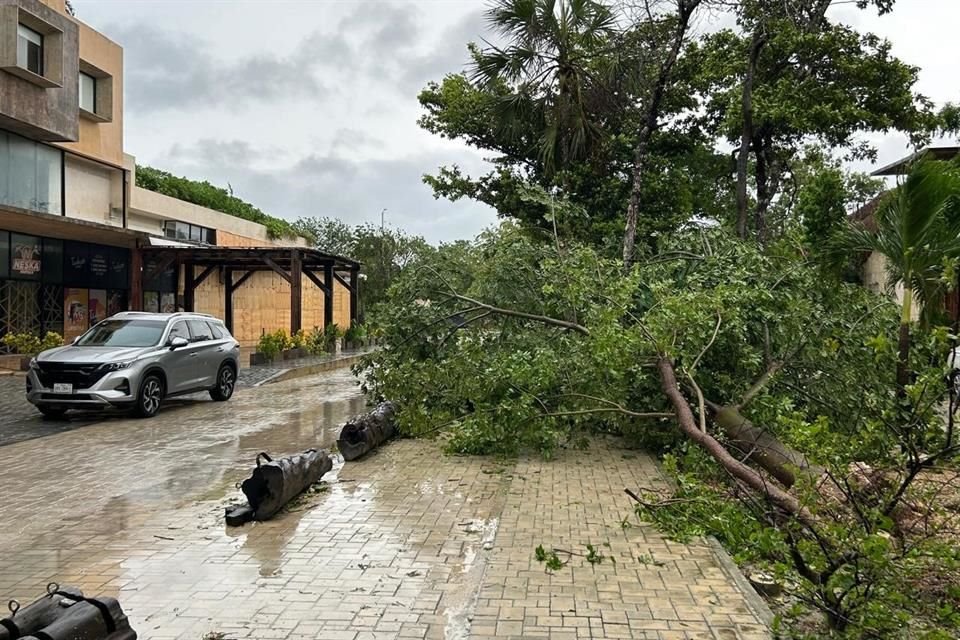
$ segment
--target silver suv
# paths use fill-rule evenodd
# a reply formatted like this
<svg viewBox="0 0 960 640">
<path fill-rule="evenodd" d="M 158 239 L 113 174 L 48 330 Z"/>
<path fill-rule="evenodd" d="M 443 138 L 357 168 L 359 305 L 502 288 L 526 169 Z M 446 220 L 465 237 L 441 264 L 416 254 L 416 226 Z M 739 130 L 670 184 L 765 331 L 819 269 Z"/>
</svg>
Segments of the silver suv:
<svg viewBox="0 0 960 640">
<path fill-rule="evenodd" d="M 151 417 L 156 414 L 164 398 L 207 390 L 214 400 L 227 401 L 233 393 L 238 373 L 239 345 L 220 320 L 206 314 L 192 313 L 162 314 L 124 311 L 102 321 L 74 340 L 72 344 L 42 352 L 31 361 L 26 383 L 27 398 L 47 417 L 58 418 L 70 409 L 131 408 L 140 417 Z"/>
</svg>

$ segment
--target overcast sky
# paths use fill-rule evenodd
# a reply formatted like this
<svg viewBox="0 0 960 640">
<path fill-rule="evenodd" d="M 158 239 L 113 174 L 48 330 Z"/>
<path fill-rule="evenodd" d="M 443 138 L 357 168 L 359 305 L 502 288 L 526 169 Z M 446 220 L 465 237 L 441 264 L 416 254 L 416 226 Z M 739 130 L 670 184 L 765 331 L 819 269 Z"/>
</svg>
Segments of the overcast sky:
<svg viewBox="0 0 960 640">
<path fill-rule="evenodd" d="M 415 124 L 420 112 L 416 94 L 427 82 L 464 69 L 467 43 L 484 34 L 481 1 L 427 0 L 400 2 L 301 0 L 73 0 L 78 17 L 125 47 L 126 151 L 145 164 L 222 185 L 231 184 L 235 193 L 269 213 L 293 220 L 301 216 L 335 216 L 350 222 L 377 221 L 385 207 L 387 223 L 424 236 L 432 242 L 471 237 L 496 220 L 491 209 L 470 201 L 435 200 L 420 176 L 453 162 L 474 174 L 484 169 L 483 154 L 424 132 Z M 922 68 L 918 90 L 939 104 L 960 99 L 956 53 L 946 53 L 960 24 L 960 0 L 898 0 L 894 14 L 882 18 L 841 5 L 833 15 L 892 40 L 895 55 Z M 876 136 L 881 164 L 896 159 L 905 153 L 905 140 L 891 136 Z"/>
</svg>

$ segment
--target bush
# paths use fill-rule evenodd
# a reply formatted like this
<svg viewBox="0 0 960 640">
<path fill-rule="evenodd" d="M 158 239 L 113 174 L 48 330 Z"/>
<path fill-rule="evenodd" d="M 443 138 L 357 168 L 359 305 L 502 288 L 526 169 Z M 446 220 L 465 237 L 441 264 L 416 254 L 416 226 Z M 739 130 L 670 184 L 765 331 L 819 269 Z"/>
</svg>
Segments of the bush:
<svg viewBox="0 0 960 640">
<path fill-rule="evenodd" d="M 366 328 L 362 325 L 358 323 L 353 323 L 349 329 L 345 333 L 344 337 L 347 342 L 358 342 L 365 339 L 367 335 Z"/>
<path fill-rule="evenodd" d="M 257 351 L 270 359 L 276 358 L 282 351 L 293 348 L 294 342 L 284 328 L 277 331 L 263 334 L 258 343 Z"/>
<path fill-rule="evenodd" d="M 18 353 L 23 355 L 34 356 L 41 352 L 58 347 L 63 345 L 63 339 L 60 334 L 53 332 L 48 332 L 41 338 L 39 335 L 27 332 L 22 333 L 10 333 L 4 336 L 3 341 L 4 345 L 13 349 L 15 353 Z"/>
</svg>

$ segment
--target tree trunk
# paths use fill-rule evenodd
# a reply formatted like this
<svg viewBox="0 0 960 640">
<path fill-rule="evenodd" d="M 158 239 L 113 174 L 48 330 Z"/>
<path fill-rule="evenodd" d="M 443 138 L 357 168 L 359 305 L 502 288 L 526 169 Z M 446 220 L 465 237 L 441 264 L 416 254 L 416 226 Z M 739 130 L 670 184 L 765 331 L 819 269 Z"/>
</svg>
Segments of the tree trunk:
<svg viewBox="0 0 960 640">
<path fill-rule="evenodd" d="M 911 345 L 910 326 L 912 319 L 912 302 L 913 292 L 909 284 L 909 279 L 904 279 L 904 296 L 903 300 L 898 345 L 898 357 L 896 373 L 897 397 L 903 399 L 906 395 L 906 386 L 910 383 L 909 358 Z"/>
<path fill-rule="evenodd" d="M 703 0 L 678 0 L 677 24 L 670 50 L 664 60 L 647 104 L 643 127 L 640 132 L 635 146 L 630 195 L 627 211 L 623 245 L 623 259 L 624 269 L 628 270 L 634 257 L 637 221 L 642 193 L 642 183 L 648 155 L 650 139 L 658 126 L 660 109 L 673 68 L 678 58 L 693 13 Z"/>
<path fill-rule="evenodd" d="M 253 512 L 252 517 L 259 521 L 267 520 L 277 513 L 287 503 L 319 480 L 326 473 L 332 469 L 332 461 L 326 452 L 311 449 L 299 454 L 274 461 L 264 453 L 258 454 L 253 474 L 241 484 L 241 489 L 247 498 Z M 260 457 L 266 458 L 267 462 L 261 465 Z"/>
<path fill-rule="evenodd" d="M 755 229 L 757 240 L 761 247 L 766 246 L 767 234 L 766 214 L 771 198 L 771 191 L 769 179 L 767 151 L 761 136 L 756 136 L 754 143 L 754 147 L 756 159 L 756 179 L 757 201 L 754 218 Z"/>
<path fill-rule="evenodd" d="M 671 403 L 680 429 L 691 440 L 702 448 L 712 457 L 732 476 L 738 481 L 767 500 L 785 514 L 792 516 L 810 528 L 816 528 L 816 521 L 812 514 L 794 497 L 767 480 L 751 468 L 734 457 L 723 445 L 710 435 L 700 429 L 695 420 L 688 403 L 679 390 L 672 362 L 666 356 L 660 356 L 657 362 L 661 383 L 661 388 Z"/>
<path fill-rule="evenodd" d="M 765 37 L 760 33 L 759 27 L 753 33 L 746 72 L 744 78 L 742 97 L 742 121 L 741 141 L 737 161 L 737 174 L 736 197 L 738 215 L 736 225 L 737 235 L 742 239 L 747 239 L 748 229 L 749 206 L 747 196 L 747 186 L 749 155 L 754 135 L 753 110 L 752 100 L 756 69 L 761 49 L 765 42 Z"/>
<path fill-rule="evenodd" d="M 346 461 L 352 461 L 364 455 L 382 444 L 395 435 L 396 431 L 395 414 L 395 406 L 390 402 L 385 402 L 378 405 L 372 412 L 353 418 L 344 425 L 338 437 L 338 449 Z"/>
<path fill-rule="evenodd" d="M 714 421 L 733 446 L 746 455 L 742 459 L 754 462 L 773 476 L 788 489 L 796 482 L 798 470 L 813 475 L 821 475 L 822 469 L 811 464 L 803 454 L 785 445 L 767 431 L 757 427 L 742 415 L 736 407 L 725 406 L 715 411 Z"/>
</svg>

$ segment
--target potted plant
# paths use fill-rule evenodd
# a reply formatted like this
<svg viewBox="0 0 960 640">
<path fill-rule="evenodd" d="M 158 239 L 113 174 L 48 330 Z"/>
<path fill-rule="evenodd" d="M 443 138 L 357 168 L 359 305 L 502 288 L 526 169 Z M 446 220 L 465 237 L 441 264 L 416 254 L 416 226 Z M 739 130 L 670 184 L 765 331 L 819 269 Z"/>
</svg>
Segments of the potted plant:
<svg viewBox="0 0 960 640">
<path fill-rule="evenodd" d="M 304 330 L 302 328 L 289 337 L 289 347 L 284 351 L 283 358 L 286 360 L 305 357 L 308 353 L 307 346 L 308 336 Z M 286 335 L 285 330 L 283 335 Z"/>
<path fill-rule="evenodd" d="M 344 332 L 338 325 L 334 323 L 325 328 L 324 332 L 326 345 L 326 350 L 330 353 L 339 353 L 342 349 L 342 347 Z"/>
<path fill-rule="evenodd" d="M 63 342 L 62 336 L 54 332 L 47 332 L 42 338 L 38 335 L 28 332 L 9 333 L 3 337 L 2 343 L 13 350 L 14 354 L 19 355 L 19 370 L 26 371 L 29 367 L 29 363 L 37 354 L 50 349 L 62 346 Z"/>
<path fill-rule="evenodd" d="M 344 337 L 345 347 L 348 349 L 356 349 L 366 345 L 364 345 L 366 334 L 366 328 L 362 325 L 355 322 L 350 327 L 345 333 Z"/>
<path fill-rule="evenodd" d="M 258 343 L 256 352 L 250 355 L 250 362 L 251 366 L 273 363 L 286 347 L 286 343 L 289 338 L 283 329 L 269 333 L 264 332 L 261 337 Z"/>
</svg>

